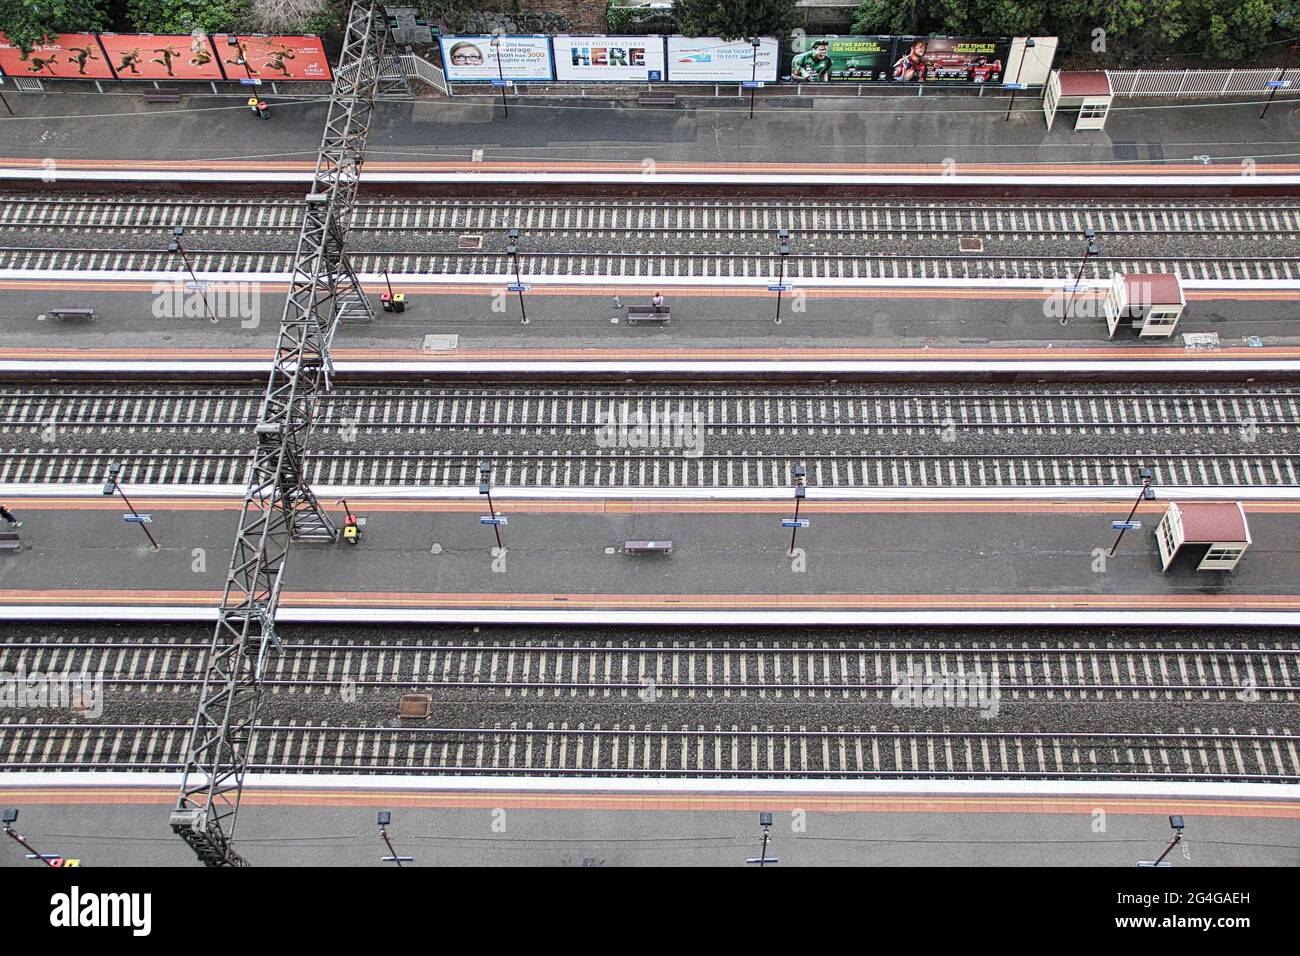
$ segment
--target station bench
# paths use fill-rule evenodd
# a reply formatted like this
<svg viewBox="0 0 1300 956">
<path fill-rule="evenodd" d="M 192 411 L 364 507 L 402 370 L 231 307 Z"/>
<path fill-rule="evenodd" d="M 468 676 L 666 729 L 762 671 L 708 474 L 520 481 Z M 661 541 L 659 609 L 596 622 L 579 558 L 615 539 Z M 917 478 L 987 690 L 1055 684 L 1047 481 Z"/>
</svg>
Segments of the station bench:
<svg viewBox="0 0 1300 956">
<path fill-rule="evenodd" d="M 172 89 L 156 89 L 143 92 L 143 98 L 146 103 L 179 103 L 181 98 L 180 90 Z"/>
<path fill-rule="evenodd" d="M 671 310 L 667 307 L 657 309 L 653 306 L 647 306 L 629 305 L 627 309 L 627 320 L 629 324 L 636 324 L 640 322 L 657 322 L 665 324 L 670 324 Z"/>
<path fill-rule="evenodd" d="M 21 550 L 21 543 L 19 533 L 12 531 L 0 532 L 0 551 L 17 550 Z"/>
<path fill-rule="evenodd" d="M 674 548 L 671 540 L 633 540 L 624 542 L 624 550 L 629 553 L 657 553 L 670 554 Z"/>
<path fill-rule="evenodd" d="M 638 104 L 642 106 L 675 106 L 677 102 L 677 94 L 670 92 L 645 92 L 638 95 Z"/>
<path fill-rule="evenodd" d="M 76 318 L 92 320 L 95 318 L 95 310 L 87 308 L 52 308 L 46 311 L 51 317 L 60 320 L 70 318 Z"/>
</svg>

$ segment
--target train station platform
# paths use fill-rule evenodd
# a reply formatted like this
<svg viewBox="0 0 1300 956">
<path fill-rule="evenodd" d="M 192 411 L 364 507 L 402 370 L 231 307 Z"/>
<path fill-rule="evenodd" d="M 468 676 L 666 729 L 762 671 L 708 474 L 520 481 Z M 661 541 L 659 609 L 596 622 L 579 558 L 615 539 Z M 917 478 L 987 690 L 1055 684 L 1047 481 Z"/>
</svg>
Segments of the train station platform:
<svg viewBox="0 0 1300 956">
<path fill-rule="evenodd" d="M 1294 545 L 1300 500 L 1252 501 L 1245 505 L 1255 543 L 1234 572 L 1195 572 L 1193 562 L 1176 563 L 1162 575 L 1153 529 L 1166 508 L 1162 501 L 1144 503 L 1135 516 L 1144 526 L 1126 534 L 1114 558 L 1104 556 L 1132 500 L 1090 501 L 807 501 L 795 554 L 789 554 L 791 502 L 600 498 L 554 500 L 494 498 L 505 554 L 496 553 L 493 529 L 480 523 L 488 504 L 474 493 L 456 501 L 352 497 L 352 510 L 365 519 L 361 544 L 298 544 L 289 561 L 279 617 L 285 620 L 348 621 L 801 624 L 945 623 L 1300 624 L 1300 582 Z M 5 504 L 22 518 L 21 549 L 0 556 L 0 618 L 210 620 L 216 612 L 241 503 L 236 498 L 139 495 L 132 497 L 162 548 L 153 552 L 139 529 L 124 523 L 122 501 L 101 497 L 10 496 Z M 629 542 L 670 542 L 671 553 L 636 551 Z"/>
<path fill-rule="evenodd" d="M 255 865 L 322 866 L 380 866 L 389 853 L 375 826 L 376 810 L 391 811 L 393 846 L 415 866 L 743 866 L 760 853 L 759 812 L 773 813 L 769 855 L 782 866 L 1132 866 L 1160 855 L 1169 841 L 1168 814 L 1184 816 L 1186 852 L 1177 848 L 1168 859 L 1174 867 L 1293 866 L 1300 846 L 1294 835 L 1300 808 L 1289 786 L 1220 785 L 1223 794 L 1198 784 L 888 781 L 712 781 L 352 777 L 250 774 L 244 782 L 236 849 Z M 144 773 L 48 774 L 2 773 L 0 777 L 0 804 L 20 808 L 19 828 L 37 850 L 80 860 L 82 866 L 196 865 L 191 849 L 166 831 L 166 814 L 176 800 L 176 775 Z M 32 866 L 18 846 L 6 840 L 0 847 L 0 867 Z"/>
<path fill-rule="evenodd" d="M 753 121 L 748 118 L 748 104 L 693 98 L 677 109 L 647 109 L 596 97 L 561 99 L 515 98 L 507 119 L 496 101 L 452 98 L 380 103 L 372 119 L 364 181 L 401 180 L 420 174 L 455 173 L 479 156 L 474 168 L 496 174 L 595 173 L 615 162 L 621 172 L 644 178 L 647 162 L 692 164 L 688 170 L 656 166 L 652 174 L 706 175 L 710 170 L 790 177 L 832 172 L 861 177 L 923 172 L 937 176 L 1000 175 L 1163 177 L 1229 176 L 1244 188 L 1252 185 L 1241 164 L 1249 158 L 1254 177 L 1300 172 L 1300 143 L 1295 134 L 1296 99 L 1280 96 L 1263 119 L 1253 96 L 1217 101 L 1121 101 L 1112 108 L 1106 131 L 1076 132 L 1063 123 L 1048 132 L 1038 96 L 1022 96 L 1009 123 L 1003 97 L 911 95 L 858 97 L 788 97 L 760 102 Z M 79 161 L 140 163 L 141 181 L 164 165 L 188 162 L 264 183 L 292 170 L 276 164 L 299 164 L 298 173 L 311 170 L 325 116 L 325 99 L 274 99 L 269 124 L 249 116 L 242 97 L 186 96 L 176 108 L 145 105 L 137 96 L 51 93 L 11 96 L 17 117 L 3 121 L 15 132 L 1 151 L 8 160 L 49 161 L 73 174 Z M 0 167 L 20 166 L 0 158 Z"/>
<path fill-rule="evenodd" d="M 1102 378 L 1175 376 L 1185 380 L 1204 374 L 1270 376 L 1300 373 L 1300 316 L 1293 291 L 1268 289 L 1187 290 L 1188 310 L 1172 340 L 1146 343 L 1123 331 L 1109 341 L 1096 290 L 1082 291 L 1071 307 L 1079 313 L 1062 325 L 1044 289 L 993 287 L 973 289 L 799 287 L 783 296 L 781 325 L 775 323 L 775 295 L 763 288 L 636 283 L 535 284 L 526 296 L 527 325 L 521 322 L 518 299 L 487 283 L 416 284 L 394 276 L 394 289 L 407 295 L 404 314 L 378 312 L 375 324 L 342 326 L 334 343 L 340 374 L 413 375 L 576 374 L 624 377 L 628 372 L 663 373 L 695 371 L 898 375 L 1081 374 Z M 238 288 L 244 311 L 214 323 L 201 314 L 178 315 L 172 293 L 140 279 L 92 281 L 50 278 L 0 279 L 0 304 L 11 318 L 0 330 L 0 375 L 44 377 L 52 370 L 71 375 L 202 373 L 264 379 L 284 306 L 284 283 L 272 280 Z M 646 302 L 657 291 L 665 292 L 672 317 L 669 325 L 627 325 L 626 306 Z M 94 320 L 39 318 L 57 306 L 95 309 Z M 1210 334 L 1213 345 L 1188 349 L 1182 333 Z M 373 299 L 386 288 L 380 279 L 367 284 Z"/>
</svg>

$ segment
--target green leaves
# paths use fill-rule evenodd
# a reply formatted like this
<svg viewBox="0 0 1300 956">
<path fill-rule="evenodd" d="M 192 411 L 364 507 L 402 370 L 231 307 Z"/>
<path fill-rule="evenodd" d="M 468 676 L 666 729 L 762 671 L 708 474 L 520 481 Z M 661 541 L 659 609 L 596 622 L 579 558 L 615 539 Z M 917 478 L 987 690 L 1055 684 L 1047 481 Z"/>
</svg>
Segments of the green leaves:
<svg viewBox="0 0 1300 956">
<path fill-rule="evenodd" d="M 717 36 L 730 40 L 754 36 L 767 36 L 780 37 L 786 35 L 796 22 L 795 0 L 696 0 L 675 0 L 673 11 L 681 26 L 682 33 L 691 36 Z"/>
<path fill-rule="evenodd" d="M 64 32 L 94 31 L 105 29 L 108 25 L 107 0 L 0 0 L 0 29 L 11 42 L 16 44 L 25 52 L 29 52 L 47 36 Z"/>
</svg>

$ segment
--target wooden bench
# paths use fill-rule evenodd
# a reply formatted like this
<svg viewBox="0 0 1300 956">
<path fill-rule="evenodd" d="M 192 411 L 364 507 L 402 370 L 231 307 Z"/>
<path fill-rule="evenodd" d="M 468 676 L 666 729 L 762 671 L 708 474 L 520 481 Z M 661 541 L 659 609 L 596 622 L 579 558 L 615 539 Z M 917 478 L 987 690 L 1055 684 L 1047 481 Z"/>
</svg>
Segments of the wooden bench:
<svg viewBox="0 0 1300 956">
<path fill-rule="evenodd" d="M 638 97 L 638 103 L 642 106 L 675 106 L 677 102 L 677 94 L 670 92 L 653 92 L 648 92 L 640 93 Z"/>
<path fill-rule="evenodd" d="M 653 306 L 647 306 L 629 305 L 627 309 L 627 320 L 629 324 L 636 324 L 640 322 L 658 322 L 666 325 L 670 322 L 671 310 L 666 306 L 658 309 Z"/>
<path fill-rule="evenodd" d="M 181 98 L 180 91 L 173 89 L 156 89 L 143 92 L 143 96 L 145 103 L 179 103 Z"/>
<path fill-rule="evenodd" d="M 0 532 L 0 551 L 13 550 L 21 550 L 21 543 L 19 533 L 12 531 Z"/>
<path fill-rule="evenodd" d="M 657 553 L 670 554 L 674 548 L 671 540 L 635 540 L 624 542 L 624 550 L 629 553 Z"/>
<path fill-rule="evenodd" d="M 60 320 L 68 318 L 76 318 L 93 320 L 95 317 L 95 310 L 86 308 L 50 308 L 47 313 L 52 317 Z"/>
</svg>

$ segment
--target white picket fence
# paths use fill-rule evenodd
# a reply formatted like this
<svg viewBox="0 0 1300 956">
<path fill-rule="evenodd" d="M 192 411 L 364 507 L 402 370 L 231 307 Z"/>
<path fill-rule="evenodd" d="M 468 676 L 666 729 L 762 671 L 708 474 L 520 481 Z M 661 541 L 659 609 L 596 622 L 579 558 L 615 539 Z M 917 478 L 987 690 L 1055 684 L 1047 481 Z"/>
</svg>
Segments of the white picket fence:
<svg viewBox="0 0 1300 956">
<path fill-rule="evenodd" d="M 1300 68 L 1292 68 L 1283 79 L 1280 69 L 1239 69 L 1152 71 L 1107 71 L 1114 96 L 1215 96 L 1268 94 L 1268 81 L 1282 79 L 1292 80 L 1295 87 L 1300 87 Z"/>
</svg>

